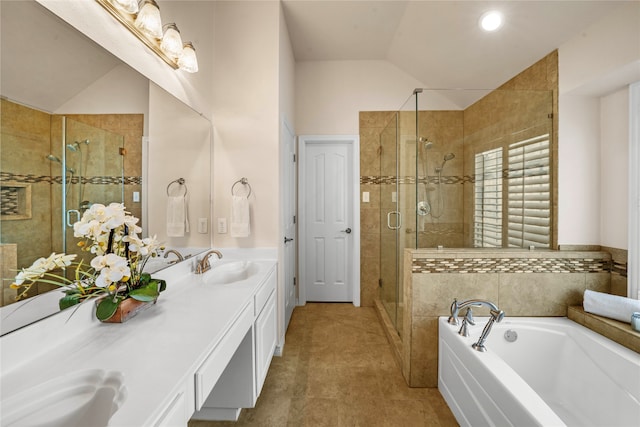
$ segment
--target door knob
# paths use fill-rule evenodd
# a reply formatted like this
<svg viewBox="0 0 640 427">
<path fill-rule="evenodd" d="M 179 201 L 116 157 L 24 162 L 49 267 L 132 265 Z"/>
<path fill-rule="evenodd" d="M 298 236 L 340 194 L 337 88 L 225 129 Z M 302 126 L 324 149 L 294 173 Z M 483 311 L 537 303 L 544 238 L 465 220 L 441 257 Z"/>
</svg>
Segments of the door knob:
<svg viewBox="0 0 640 427">
<path fill-rule="evenodd" d="M 350 234 L 352 230 L 350 229 L 352 228 L 348 228 L 344 230 L 341 230 L 341 232 L 346 232 L 344 233 Z"/>
<path fill-rule="evenodd" d="M 285 244 L 289 242 L 295 240 L 292 238 L 287 238 L 285 235 L 284 240 L 284 242 Z"/>
</svg>

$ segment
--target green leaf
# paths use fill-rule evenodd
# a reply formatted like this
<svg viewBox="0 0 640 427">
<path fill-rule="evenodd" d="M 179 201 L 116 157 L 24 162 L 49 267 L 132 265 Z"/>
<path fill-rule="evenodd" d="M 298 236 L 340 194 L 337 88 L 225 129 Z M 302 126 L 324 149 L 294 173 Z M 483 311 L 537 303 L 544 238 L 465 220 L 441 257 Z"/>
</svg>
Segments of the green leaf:
<svg viewBox="0 0 640 427">
<path fill-rule="evenodd" d="M 139 282 L 139 286 L 142 287 L 147 286 L 149 283 L 151 279 L 151 277 L 149 273 L 143 272 L 140 276 Z"/>
<path fill-rule="evenodd" d="M 80 301 L 80 295 L 78 294 L 68 294 L 60 299 L 59 302 L 59 306 L 60 310 L 63 310 L 74 305 L 78 304 Z"/>
<path fill-rule="evenodd" d="M 151 283 L 156 283 L 157 285 L 156 289 L 158 289 L 158 292 L 164 292 L 162 291 L 166 290 L 166 281 L 161 279 L 151 279 Z"/>
<path fill-rule="evenodd" d="M 108 319 L 114 315 L 117 309 L 119 304 L 123 300 L 120 298 L 115 298 L 115 300 L 110 297 L 103 298 L 98 304 L 96 311 L 96 316 L 99 320 L 103 321 Z"/>
<path fill-rule="evenodd" d="M 153 301 L 158 297 L 157 287 L 155 283 L 153 283 L 141 288 L 135 289 L 129 292 L 129 296 L 134 299 L 140 301 L 148 302 Z"/>
</svg>

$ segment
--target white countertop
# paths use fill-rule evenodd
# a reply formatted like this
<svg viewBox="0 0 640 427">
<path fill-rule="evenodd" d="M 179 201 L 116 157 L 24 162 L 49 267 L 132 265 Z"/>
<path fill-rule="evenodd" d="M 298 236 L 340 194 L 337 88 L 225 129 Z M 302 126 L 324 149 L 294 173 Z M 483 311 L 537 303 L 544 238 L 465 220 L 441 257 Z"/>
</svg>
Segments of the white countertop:
<svg viewBox="0 0 640 427">
<path fill-rule="evenodd" d="M 253 261 L 259 266 L 259 272 L 247 280 L 226 285 L 213 285 L 204 283 L 202 278 L 189 272 L 189 263 L 182 263 L 153 275 L 167 280 L 167 290 L 161 294 L 156 305 L 123 324 L 101 323 L 94 318 L 92 307 L 87 304 L 66 322 L 46 320 L 0 339 L 2 359 L 2 396 L 6 397 L 70 372 L 96 368 L 122 372 L 128 398 L 110 420 L 110 426 L 141 426 L 151 424 L 170 403 L 175 395 L 221 339 L 247 305 L 252 304 L 255 291 L 277 264 L 274 260 Z M 68 317 L 63 313 L 54 317 Z M 17 334 L 30 335 L 28 339 Z"/>
</svg>

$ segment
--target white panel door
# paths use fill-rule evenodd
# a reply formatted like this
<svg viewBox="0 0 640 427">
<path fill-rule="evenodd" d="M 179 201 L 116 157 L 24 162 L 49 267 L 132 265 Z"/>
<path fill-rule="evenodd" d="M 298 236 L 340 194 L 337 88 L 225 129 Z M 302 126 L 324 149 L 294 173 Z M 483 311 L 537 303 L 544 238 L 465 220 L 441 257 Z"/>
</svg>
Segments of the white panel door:
<svg viewBox="0 0 640 427">
<path fill-rule="evenodd" d="M 352 231 L 353 211 L 351 198 L 352 180 L 352 145 L 339 142 L 330 142 L 308 143 L 305 148 L 305 161 L 303 198 L 301 202 L 305 204 L 305 217 L 304 221 L 305 235 L 304 283 L 307 301 L 340 302 L 353 301 L 352 291 L 353 285 L 350 281 L 352 277 L 352 264 L 353 240 Z"/>
<path fill-rule="evenodd" d="M 283 121 L 283 157 L 282 161 L 283 167 L 283 185 L 284 245 L 284 267 L 285 326 L 284 329 L 286 332 L 294 308 L 296 304 L 296 267 L 297 255 L 296 245 L 297 241 L 296 236 L 296 165 L 295 135 L 286 121 Z"/>
</svg>

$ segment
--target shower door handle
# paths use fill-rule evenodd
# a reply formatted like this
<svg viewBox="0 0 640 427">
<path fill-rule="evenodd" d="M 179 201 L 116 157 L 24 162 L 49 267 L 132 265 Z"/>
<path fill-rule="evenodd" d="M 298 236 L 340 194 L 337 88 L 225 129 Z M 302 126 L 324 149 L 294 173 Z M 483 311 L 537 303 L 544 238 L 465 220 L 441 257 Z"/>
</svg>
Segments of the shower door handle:
<svg viewBox="0 0 640 427">
<path fill-rule="evenodd" d="M 392 211 L 387 213 L 387 227 L 392 230 L 397 230 L 401 228 L 402 226 L 402 216 L 401 212 L 397 211 Z M 391 217 L 392 215 L 396 215 L 396 225 L 394 226 L 391 225 Z"/>
<path fill-rule="evenodd" d="M 73 212 L 76 216 L 75 222 L 79 221 L 81 217 L 79 210 L 67 210 L 66 215 L 66 220 L 67 226 L 72 227 L 73 227 L 73 223 L 71 221 L 71 215 Z"/>
</svg>

